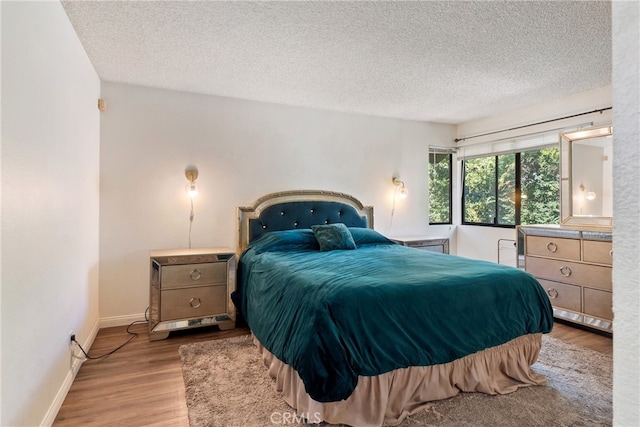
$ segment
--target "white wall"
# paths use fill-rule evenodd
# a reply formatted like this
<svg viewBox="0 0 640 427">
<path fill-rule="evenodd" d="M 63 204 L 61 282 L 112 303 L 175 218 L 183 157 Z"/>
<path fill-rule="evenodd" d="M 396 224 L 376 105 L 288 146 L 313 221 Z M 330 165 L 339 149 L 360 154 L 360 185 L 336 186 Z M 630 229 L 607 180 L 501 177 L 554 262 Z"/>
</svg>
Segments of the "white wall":
<svg viewBox="0 0 640 427">
<path fill-rule="evenodd" d="M 98 309 L 99 117 L 96 105 L 99 94 L 99 80 L 59 2 L 2 2 L 2 225 L 2 299 L 1 303 L 2 355 L 1 425 L 8 426 L 51 424 L 73 379 L 68 333 L 73 330 L 85 344 L 97 325 Z"/>
<path fill-rule="evenodd" d="M 104 325 L 121 323 L 138 318 L 148 305 L 148 252 L 154 249 L 188 247 L 189 202 L 184 189 L 187 182 L 183 172 L 188 165 L 195 165 L 199 171 L 200 195 L 195 200 L 192 247 L 227 246 L 235 249 L 237 244 L 237 207 L 253 204 L 256 199 L 268 193 L 294 189 L 332 190 L 351 194 L 375 209 L 374 227 L 385 234 L 442 233 L 428 228 L 427 168 L 428 145 L 451 145 L 454 137 L 454 126 L 340 113 L 110 83 L 103 83 L 101 90 L 109 108 L 101 117 L 100 286 L 100 313 Z M 393 190 L 392 176 L 399 176 L 407 185 L 411 197 L 397 202 L 392 229 L 389 229 Z"/>
<path fill-rule="evenodd" d="M 601 88 L 516 110 L 503 114 L 460 124 L 457 128 L 457 137 L 460 138 L 488 133 L 591 111 L 612 106 L 612 86 Z M 498 262 L 498 239 L 509 239 L 513 240 L 517 238 L 515 230 L 502 228 L 458 225 L 456 234 L 457 254 L 465 257 L 481 259 Z M 488 143 L 500 139 L 538 132 L 542 132 L 567 126 L 589 123 L 595 126 L 603 124 L 610 124 L 612 120 L 612 114 L 610 110 L 601 113 L 591 114 L 560 121 L 556 121 L 522 129 L 476 138 L 471 138 L 460 143 L 459 147 Z M 457 201 L 461 196 L 459 192 L 460 184 L 458 182 L 454 193 Z M 461 219 L 459 214 L 453 219 L 459 224 Z"/>
<path fill-rule="evenodd" d="M 615 317 L 613 398 L 614 404 L 614 426 L 640 426 L 640 393 L 638 387 L 640 383 L 640 296 L 640 251 L 638 245 L 640 241 L 640 89 L 640 3 L 615 1 L 612 6 L 613 40 L 613 96 L 614 112 L 613 129 L 614 151 L 613 155 L 614 209 L 613 308 Z"/>
</svg>

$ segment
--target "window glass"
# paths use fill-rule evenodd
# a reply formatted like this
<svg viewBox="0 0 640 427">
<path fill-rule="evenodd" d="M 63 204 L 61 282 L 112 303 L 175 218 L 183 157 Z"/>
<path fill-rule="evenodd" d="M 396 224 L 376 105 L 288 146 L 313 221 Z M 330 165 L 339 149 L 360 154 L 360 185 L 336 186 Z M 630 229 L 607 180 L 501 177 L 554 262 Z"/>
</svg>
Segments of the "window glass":
<svg viewBox="0 0 640 427">
<path fill-rule="evenodd" d="M 483 157 L 464 161 L 463 223 L 493 224 L 496 213 L 496 181 L 495 177 L 496 165 L 495 157 Z"/>
<path fill-rule="evenodd" d="M 559 224 L 560 220 L 559 195 L 559 149 L 554 147 L 537 151 L 529 151 L 521 154 L 521 183 L 522 191 L 521 224 Z"/>
<path fill-rule="evenodd" d="M 558 224 L 560 219 L 559 210 L 559 151 L 557 147 L 530 151 L 470 159 L 463 161 L 463 193 L 462 224 L 507 226 L 514 226 L 520 224 Z"/>
<path fill-rule="evenodd" d="M 452 154 L 434 153 L 429 153 L 429 224 L 451 224 L 452 212 L 451 194 L 452 168 Z"/>
<path fill-rule="evenodd" d="M 497 188 L 498 192 L 497 215 L 497 224 L 510 225 L 515 225 L 516 203 L 515 197 L 516 189 L 516 164 L 515 166 L 516 157 L 515 153 L 498 156 Z"/>
</svg>

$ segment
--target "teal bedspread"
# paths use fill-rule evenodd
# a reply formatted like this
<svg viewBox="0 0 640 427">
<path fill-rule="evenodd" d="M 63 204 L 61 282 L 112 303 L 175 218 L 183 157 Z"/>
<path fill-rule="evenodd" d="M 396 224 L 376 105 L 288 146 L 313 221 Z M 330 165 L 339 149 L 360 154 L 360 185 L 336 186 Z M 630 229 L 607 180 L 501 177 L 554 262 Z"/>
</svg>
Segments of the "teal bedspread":
<svg viewBox="0 0 640 427">
<path fill-rule="evenodd" d="M 446 363 L 526 334 L 551 331 L 553 325 L 552 308 L 545 292 L 533 276 L 517 268 L 400 246 L 375 233 L 356 240 L 357 249 L 320 252 L 310 230 L 268 233 L 243 252 L 239 262 L 239 288 L 232 297 L 255 336 L 276 357 L 296 369 L 311 397 L 320 402 L 338 401 L 347 398 L 356 386 L 358 376 L 373 376 L 400 368 Z"/>
</svg>

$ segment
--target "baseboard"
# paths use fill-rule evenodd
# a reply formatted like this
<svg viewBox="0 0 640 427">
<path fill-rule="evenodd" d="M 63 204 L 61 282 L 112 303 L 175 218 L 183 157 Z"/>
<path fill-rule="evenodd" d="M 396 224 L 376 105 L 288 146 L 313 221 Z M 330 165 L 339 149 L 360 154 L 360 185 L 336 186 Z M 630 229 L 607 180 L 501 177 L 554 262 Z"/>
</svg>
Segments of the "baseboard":
<svg viewBox="0 0 640 427">
<path fill-rule="evenodd" d="M 104 318 L 99 319 L 99 329 L 110 327 L 123 326 L 131 324 L 133 322 L 146 320 L 146 313 L 136 314 L 119 316 L 115 316 Z"/>
<path fill-rule="evenodd" d="M 51 427 L 67 395 L 82 364 L 85 359 L 82 357 L 72 357 L 70 360 L 70 369 L 41 423 L 40 426 L 45 427 Z M 87 351 L 91 348 L 96 337 L 100 329 L 109 327 L 122 326 L 128 325 L 135 321 L 146 321 L 146 313 L 132 315 L 118 316 L 98 319 L 94 325 L 89 335 L 85 341 L 79 344 Z M 81 355 L 79 351 L 76 352 Z"/>
<path fill-rule="evenodd" d="M 59 411 L 68 393 L 79 370 L 82 364 L 85 359 L 81 357 L 71 357 L 70 362 L 70 369 L 48 410 L 40 424 L 41 426 L 46 427 L 52 426 Z M 98 319 L 86 340 L 80 344 L 84 348 L 90 348 L 94 341 L 100 328 Z M 78 350 L 76 353 L 81 354 Z"/>
</svg>

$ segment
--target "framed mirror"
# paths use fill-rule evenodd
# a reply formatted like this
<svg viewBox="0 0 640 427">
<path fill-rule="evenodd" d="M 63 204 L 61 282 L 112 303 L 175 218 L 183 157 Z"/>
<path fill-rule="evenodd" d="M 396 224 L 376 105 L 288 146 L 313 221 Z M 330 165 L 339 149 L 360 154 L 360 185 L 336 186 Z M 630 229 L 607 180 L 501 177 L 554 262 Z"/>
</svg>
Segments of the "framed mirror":
<svg viewBox="0 0 640 427">
<path fill-rule="evenodd" d="M 613 219 L 612 174 L 612 126 L 604 126 L 577 131 L 562 133 L 560 137 L 560 198 L 561 223 L 571 225 L 612 226 Z"/>
</svg>

